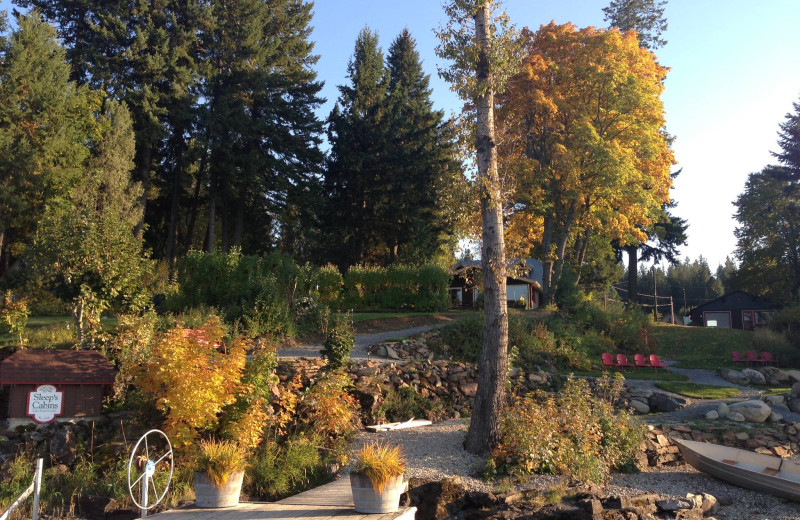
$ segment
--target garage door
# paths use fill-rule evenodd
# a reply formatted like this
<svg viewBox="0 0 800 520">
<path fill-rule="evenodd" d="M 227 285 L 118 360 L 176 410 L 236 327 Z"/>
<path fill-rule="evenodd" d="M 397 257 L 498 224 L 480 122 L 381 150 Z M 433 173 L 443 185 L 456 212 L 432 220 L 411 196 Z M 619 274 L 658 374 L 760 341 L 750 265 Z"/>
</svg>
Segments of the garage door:
<svg viewBox="0 0 800 520">
<path fill-rule="evenodd" d="M 705 326 L 709 327 L 726 328 L 731 328 L 730 312 L 705 312 L 704 314 Z"/>
</svg>

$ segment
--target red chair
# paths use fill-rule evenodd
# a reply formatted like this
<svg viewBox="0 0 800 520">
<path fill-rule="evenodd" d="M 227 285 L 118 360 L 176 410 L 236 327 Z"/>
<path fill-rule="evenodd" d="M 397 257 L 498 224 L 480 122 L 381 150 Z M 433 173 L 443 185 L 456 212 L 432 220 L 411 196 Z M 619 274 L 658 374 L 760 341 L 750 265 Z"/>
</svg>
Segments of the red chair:
<svg viewBox="0 0 800 520">
<path fill-rule="evenodd" d="M 771 352 L 764 351 L 762 352 L 761 353 L 761 360 L 764 365 L 773 363 L 777 367 L 778 365 L 778 361 L 776 356 L 775 358 Z"/>
<path fill-rule="evenodd" d="M 612 355 L 608 353 L 602 353 L 601 356 L 603 367 L 605 369 L 611 368 L 615 367 L 614 360 Z"/>
<path fill-rule="evenodd" d="M 624 354 L 617 354 L 616 357 L 616 365 L 620 370 L 624 370 L 627 367 L 633 366 L 629 364 L 627 358 Z"/>
<path fill-rule="evenodd" d="M 741 352 L 736 351 L 732 351 L 731 353 L 731 357 L 734 363 L 741 363 L 745 365 L 746 361 L 742 355 Z"/>
<path fill-rule="evenodd" d="M 657 374 L 657 368 L 662 368 L 666 369 L 669 374 L 669 369 L 666 363 L 661 361 L 657 355 L 651 354 L 649 357 L 650 366 L 651 366 Z"/>
<path fill-rule="evenodd" d="M 764 364 L 762 359 L 761 359 L 756 351 L 745 351 L 745 359 L 748 366 L 752 363 L 754 364 L 758 363 L 760 364 Z"/>
<path fill-rule="evenodd" d="M 641 354 L 635 354 L 633 360 L 634 358 L 634 366 L 636 369 L 641 368 L 649 368 L 649 366 L 646 361 L 644 356 Z"/>
</svg>

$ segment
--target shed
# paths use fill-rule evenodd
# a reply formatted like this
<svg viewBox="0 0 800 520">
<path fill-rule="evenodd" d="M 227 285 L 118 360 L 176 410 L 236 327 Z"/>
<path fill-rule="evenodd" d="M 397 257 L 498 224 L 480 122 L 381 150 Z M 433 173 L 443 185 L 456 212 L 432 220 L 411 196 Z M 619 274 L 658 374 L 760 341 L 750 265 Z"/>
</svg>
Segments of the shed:
<svg viewBox="0 0 800 520">
<path fill-rule="evenodd" d="M 523 297 L 528 308 L 538 307 L 541 301 L 543 272 L 543 266 L 541 262 L 535 259 L 527 258 L 525 259 L 513 259 L 508 262 L 507 269 L 507 300 L 510 306 L 518 302 Z M 453 305 L 468 308 L 472 308 L 479 293 L 479 275 L 482 269 L 482 264 L 480 260 L 465 260 L 455 265 L 451 270 L 452 277 L 449 290 Z"/>
<path fill-rule="evenodd" d="M 0 387 L 3 391 L 0 401 L 0 416 L 4 415 L 10 419 L 24 419 L 29 417 L 39 422 L 49 422 L 53 420 L 48 414 L 43 421 L 31 411 L 32 399 L 42 395 L 40 392 L 59 394 L 60 408 L 54 413 L 49 415 L 68 417 L 85 417 L 98 415 L 102 410 L 102 400 L 110 391 L 115 379 L 115 373 L 113 365 L 104 355 L 96 351 L 76 351 L 27 349 L 17 351 L 0 363 Z"/>
<path fill-rule="evenodd" d="M 734 291 L 696 307 L 690 310 L 690 317 L 693 324 L 709 327 L 728 328 L 748 330 L 766 326 L 772 313 L 776 311 L 776 307 L 766 300 L 743 291 Z"/>
</svg>

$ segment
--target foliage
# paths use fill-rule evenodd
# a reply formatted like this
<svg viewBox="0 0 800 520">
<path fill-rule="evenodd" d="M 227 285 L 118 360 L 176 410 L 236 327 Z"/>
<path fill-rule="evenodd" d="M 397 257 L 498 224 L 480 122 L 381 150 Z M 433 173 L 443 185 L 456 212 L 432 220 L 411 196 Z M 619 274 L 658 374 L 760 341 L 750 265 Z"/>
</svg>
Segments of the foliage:
<svg viewBox="0 0 800 520">
<path fill-rule="evenodd" d="M 352 323 L 352 312 L 331 314 L 329 310 L 326 309 L 320 314 L 323 348 L 320 352 L 326 360 L 327 367 L 334 370 L 339 368 L 347 363 L 355 341 L 355 332 Z"/>
<path fill-rule="evenodd" d="M 753 336 L 753 332 L 733 329 L 724 329 L 701 327 L 692 327 L 655 324 L 653 328 L 653 334 L 659 342 L 659 354 L 662 359 L 666 358 L 677 361 L 677 368 L 699 368 L 715 370 L 721 367 L 734 367 L 730 355 L 731 350 L 743 352 L 750 349 L 750 343 Z"/>
<path fill-rule="evenodd" d="M 392 386 L 387 392 L 376 414 L 376 419 L 391 422 L 398 422 L 407 421 L 413 418 L 425 418 L 429 420 L 440 420 L 446 416 L 442 401 L 436 401 L 436 404 L 416 391 L 411 387 L 400 388 L 396 390 Z"/>
<path fill-rule="evenodd" d="M 660 37 L 667 29 L 668 23 L 664 18 L 664 10 L 667 0 L 612 0 L 608 7 L 603 8 L 604 16 L 604 21 L 608 21 L 611 27 L 616 27 L 623 31 L 635 30 L 639 41 L 642 47 L 653 50 L 666 45 L 667 41 Z"/>
<path fill-rule="evenodd" d="M 735 388 L 693 383 L 659 381 L 654 384 L 664 390 L 691 398 L 700 399 L 725 399 L 737 396 L 742 392 Z"/>
<path fill-rule="evenodd" d="M 356 452 L 354 459 L 353 472 L 363 474 L 369 478 L 375 491 L 382 494 L 384 487 L 394 478 L 403 475 L 406 467 L 406 461 L 398 445 L 393 446 L 386 443 L 376 442 L 371 442 L 364 445 Z"/>
<path fill-rule="evenodd" d="M 197 471 L 204 472 L 208 475 L 210 481 L 215 485 L 219 487 L 224 486 L 228 481 L 232 474 L 244 470 L 247 464 L 246 452 L 236 443 L 232 441 L 221 441 L 213 439 L 201 441 L 199 447 L 200 449 L 197 464 Z"/>
<path fill-rule="evenodd" d="M 244 489 L 249 495 L 264 500 L 277 500 L 304 490 L 320 482 L 324 477 L 323 465 L 325 461 L 317 447 L 320 439 L 304 434 L 298 434 L 290 437 L 283 443 L 268 442 L 261 445 L 251 458 L 251 463 L 247 473 L 247 480 Z"/>
<path fill-rule="evenodd" d="M 385 64 L 376 33 L 365 28 L 358 34 L 353 56 L 348 64 L 348 84 L 339 87 L 340 96 L 328 119 L 328 139 L 331 144 L 331 152 L 325 173 L 322 236 L 323 260 L 332 261 L 345 271 L 355 264 L 366 263 L 384 265 L 399 263 L 419 265 L 432 262 L 445 251 L 454 248 L 465 211 L 467 190 L 461 164 L 458 160 L 454 124 L 444 119 L 444 113 L 433 109 L 428 76 L 424 74 L 415 41 L 406 29 L 393 41 Z"/>
<path fill-rule="evenodd" d="M 516 397 L 501 418 L 502 441 L 492 453 L 492 458 L 499 469 L 511 473 L 558 473 L 580 481 L 597 483 L 604 482 L 608 477 L 610 470 L 630 464 L 634 454 L 644 440 L 644 427 L 627 411 L 615 412 L 613 404 L 618 397 L 623 385 L 623 378 L 619 377 L 612 381 L 604 377 L 596 382 L 594 390 L 586 380 L 569 378 L 561 392 L 555 396 L 542 393 L 531 394 L 525 397 Z"/>
<path fill-rule="evenodd" d="M 652 53 L 639 47 L 635 34 L 551 23 L 543 26 L 537 32 L 523 31 L 525 68 L 510 79 L 507 91 L 499 100 L 501 108 L 498 112 L 500 170 L 510 195 L 504 202 L 510 231 L 525 234 L 509 241 L 525 245 L 538 244 L 533 250 L 520 252 L 540 258 L 544 264 L 544 290 L 546 303 L 558 285 L 562 268 L 566 261 L 582 265 L 593 236 L 602 236 L 607 243 L 615 240 L 622 246 L 647 241 L 645 229 L 663 216 L 662 205 L 669 204 L 670 168 L 674 161 L 668 138 L 663 129 L 665 123 L 662 96 L 667 69 L 660 65 Z"/>
<path fill-rule="evenodd" d="M 8 331 L 10 333 L 16 335 L 20 346 L 24 345 L 24 335 L 29 315 L 29 312 L 26 299 L 20 298 L 15 300 L 12 293 L 9 291 L 5 293 L 3 304 L 0 310 L 0 332 Z"/>
<path fill-rule="evenodd" d="M 358 424 L 358 404 L 355 398 L 347 392 L 352 383 L 348 374 L 344 371 L 339 370 L 325 373 L 311 387 L 307 388 L 303 395 L 299 411 L 300 419 L 308 429 L 316 435 L 333 439 L 341 437 L 348 440 L 356 431 Z"/>
<path fill-rule="evenodd" d="M 362 266 L 351 266 L 344 278 L 344 308 L 369 309 L 386 309 L 427 311 L 442 310 L 449 307 L 448 288 L 450 276 L 446 269 L 433 265 L 418 267 L 395 265 L 386 268 Z"/>
<path fill-rule="evenodd" d="M 161 335 L 144 362 L 129 370 L 136 375 L 136 383 L 142 391 L 154 398 L 156 407 L 166 415 L 163 427 L 177 448 L 183 448 L 192 443 L 200 432 L 212 430 L 217 424 L 219 412 L 227 405 L 232 404 L 240 387 L 240 381 L 245 364 L 245 346 L 241 340 L 232 340 L 227 347 L 227 355 L 220 352 L 213 346 L 223 342 L 223 329 L 219 318 L 211 318 L 197 334 L 178 326 Z"/>
<path fill-rule="evenodd" d="M 97 116 L 94 130 L 97 134 L 90 146 L 92 154 L 83 167 L 80 182 L 69 186 L 64 196 L 51 200 L 41 219 L 30 255 L 36 268 L 59 298 L 71 304 L 80 344 L 92 343 L 92 336 L 100 333 L 100 315 L 108 309 L 139 310 L 147 301 L 141 281 L 148 266 L 144 260 L 141 239 L 133 233 L 140 218 L 138 200 L 142 192 L 141 185 L 130 180 L 134 150 L 132 123 L 127 108 L 113 101 L 108 101 L 102 114 Z M 84 336 L 84 326 L 88 327 L 89 337 Z"/>
</svg>

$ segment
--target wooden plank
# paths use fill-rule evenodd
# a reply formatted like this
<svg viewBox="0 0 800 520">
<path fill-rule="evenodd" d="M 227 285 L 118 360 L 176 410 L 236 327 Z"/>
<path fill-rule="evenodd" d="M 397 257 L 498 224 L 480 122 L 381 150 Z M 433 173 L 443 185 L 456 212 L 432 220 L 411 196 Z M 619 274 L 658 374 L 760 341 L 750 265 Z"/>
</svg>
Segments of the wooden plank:
<svg viewBox="0 0 800 520">
<path fill-rule="evenodd" d="M 349 478 L 340 478 L 330 483 L 276 502 L 243 502 L 230 508 L 210 509 L 201 509 L 191 506 L 164 512 L 148 517 L 158 520 L 296 520 L 313 518 L 315 520 L 414 520 L 416 508 L 400 508 L 396 513 L 380 514 L 364 514 L 356 513 L 353 507 Z"/>
<path fill-rule="evenodd" d="M 433 423 L 428 420 L 413 419 L 403 422 L 387 423 L 367 426 L 366 429 L 371 432 L 390 431 L 411 428 L 430 425 Z"/>
</svg>

